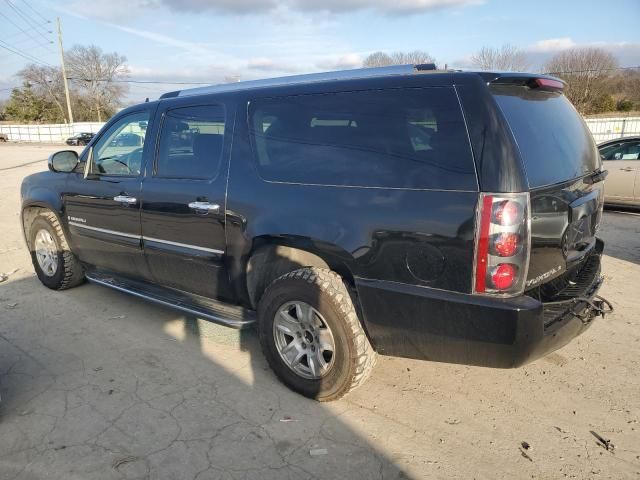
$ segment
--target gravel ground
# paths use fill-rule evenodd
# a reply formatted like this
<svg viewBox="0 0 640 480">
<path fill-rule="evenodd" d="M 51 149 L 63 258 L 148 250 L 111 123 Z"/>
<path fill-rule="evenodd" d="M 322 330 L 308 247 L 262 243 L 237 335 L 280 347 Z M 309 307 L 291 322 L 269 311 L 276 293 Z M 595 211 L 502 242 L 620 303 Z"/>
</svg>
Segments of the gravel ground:
<svg viewBox="0 0 640 480">
<path fill-rule="evenodd" d="M 132 479 L 136 478 L 211 479 L 328 479 L 425 478 L 470 479 L 640 478 L 640 418 L 639 341 L 640 215 L 606 211 L 601 235 L 608 241 L 604 270 L 607 280 L 601 293 L 615 304 L 616 311 L 565 348 L 518 370 L 496 370 L 381 357 L 370 381 L 344 400 L 322 405 L 296 395 L 280 385 L 264 363 L 255 335 L 225 329 L 99 286 L 87 285 L 65 292 L 53 292 L 40 285 L 32 270 L 19 227 L 19 184 L 25 175 L 44 169 L 46 156 L 57 147 L 2 144 L 0 148 L 0 271 L 11 275 L 0 287 L 0 479 Z M 610 442 L 608 450 L 591 432 Z"/>
</svg>

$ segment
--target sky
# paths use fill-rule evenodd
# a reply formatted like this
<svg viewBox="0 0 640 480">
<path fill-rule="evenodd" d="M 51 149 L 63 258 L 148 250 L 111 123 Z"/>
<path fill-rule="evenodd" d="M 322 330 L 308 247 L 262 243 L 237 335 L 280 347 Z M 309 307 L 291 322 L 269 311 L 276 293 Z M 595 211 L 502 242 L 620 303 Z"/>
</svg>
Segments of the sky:
<svg viewBox="0 0 640 480">
<path fill-rule="evenodd" d="M 498 47 L 508 43 L 527 51 L 534 70 L 538 69 L 554 54 L 571 47 L 594 46 L 603 48 L 616 55 L 621 66 L 640 66 L 640 0 L 527 0 L 244 0 L 0 0 L 0 98 L 9 97 L 11 87 L 21 83 L 16 73 L 33 60 L 53 65 L 61 64 L 54 23 L 60 17 L 65 50 L 76 44 L 99 46 L 104 52 L 116 52 L 126 57 L 130 80 L 140 82 L 168 82 L 163 84 L 131 83 L 125 103 L 134 103 L 158 97 L 163 92 L 190 87 L 172 82 L 216 84 L 235 77 L 243 80 L 358 67 L 369 53 L 380 50 L 384 52 L 422 50 L 434 57 L 438 65 L 453 68 L 471 68 L 471 55 L 483 46 Z"/>
</svg>

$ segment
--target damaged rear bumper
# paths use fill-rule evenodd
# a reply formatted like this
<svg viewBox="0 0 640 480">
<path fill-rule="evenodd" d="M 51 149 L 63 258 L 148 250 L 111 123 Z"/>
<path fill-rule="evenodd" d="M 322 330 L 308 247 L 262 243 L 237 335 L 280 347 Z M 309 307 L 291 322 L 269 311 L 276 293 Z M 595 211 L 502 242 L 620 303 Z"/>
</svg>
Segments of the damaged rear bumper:
<svg viewBox="0 0 640 480">
<path fill-rule="evenodd" d="M 602 283 L 600 268 L 602 245 L 600 241 L 595 250 L 574 274 L 567 286 L 550 299 L 544 302 L 527 295 L 508 299 L 502 299 L 465 294 L 391 282 L 357 279 L 357 287 L 363 310 L 366 329 L 374 347 L 380 354 L 444 362 L 502 368 L 511 368 L 525 364 L 562 347 L 589 328 L 595 318 L 611 311 L 611 304 L 596 295 Z"/>
</svg>

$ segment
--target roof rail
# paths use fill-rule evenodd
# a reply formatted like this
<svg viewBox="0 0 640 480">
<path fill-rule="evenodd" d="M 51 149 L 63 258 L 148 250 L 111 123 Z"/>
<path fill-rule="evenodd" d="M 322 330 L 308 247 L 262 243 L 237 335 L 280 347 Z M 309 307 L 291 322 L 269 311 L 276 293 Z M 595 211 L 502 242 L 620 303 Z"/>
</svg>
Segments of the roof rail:
<svg viewBox="0 0 640 480">
<path fill-rule="evenodd" d="M 414 73 L 424 70 L 435 70 L 435 64 L 428 64 L 414 65 L 409 64 L 403 65 L 345 70 L 287 76 L 274 78 L 239 82 L 207 86 L 165 93 L 160 98 L 166 98 L 226 92 L 266 87 L 302 84 L 334 80 L 343 80 L 392 75 L 406 75 Z"/>
</svg>

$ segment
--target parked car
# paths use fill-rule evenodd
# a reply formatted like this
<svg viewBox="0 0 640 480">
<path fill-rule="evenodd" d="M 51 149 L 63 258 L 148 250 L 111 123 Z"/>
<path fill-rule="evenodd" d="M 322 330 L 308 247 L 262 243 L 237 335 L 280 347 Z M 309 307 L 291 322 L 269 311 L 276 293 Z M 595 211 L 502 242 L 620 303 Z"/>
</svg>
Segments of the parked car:
<svg viewBox="0 0 640 480">
<path fill-rule="evenodd" d="M 0 133 L 0 142 L 7 142 L 8 140 L 8 136 L 6 134 L 2 133 Z"/>
<path fill-rule="evenodd" d="M 95 135 L 94 133 L 85 132 L 83 133 L 79 133 L 73 136 L 68 138 L 65 143 L 68 145 L 73 145 L 78 146 L 83 145 L 87 145 Z"/>
<path fill-rule="evenodd" d="M 621 138 L 604 142 L 598 146 L 602 159 L 604 168 L 608 170 L 605 192 L 605 204 L 616 206 L 631 206 L 640 207 L 640 136 Z"/>
<path fill-rule="evenodd" d="M 257 326 L 264 354 L 280 380 L 301 394 L 324 401 L 337 399 L 364 382 L 374 366 L 377 354 L 503 368 L 520 366 L 565 345 L 608 311 L 608 304 L 598 296 L 603 242 L 595 236 L 602 216 L 604 176 L 598 152 L 586 125 L 562 93 L 564 83 L 552 77 L 531 74 L 435 71 L 426 66 L 405 66 L 308 75 L 170 92 L 157 101 L 130 107 L 110 119 L 86 152 L 62 151 L 49 157 L 49 171 L 26 177 L 21 188 L 24 232 L 38 278 L 46 287 L 61 290 L 79 285 L 84 279 L 232 327 Z M 148 122 L 141 146 L 115 147 L 113 139 L 141 122 Z"/>
<path fill-rule="evenodd" d="M 132 133 L 121 133 L 115 138 L 111 141 L 111 146 L 117 147 L 121 147 L 142 146 L 143 140 L 144 140 L 142 136 Z"/>
</svg>

